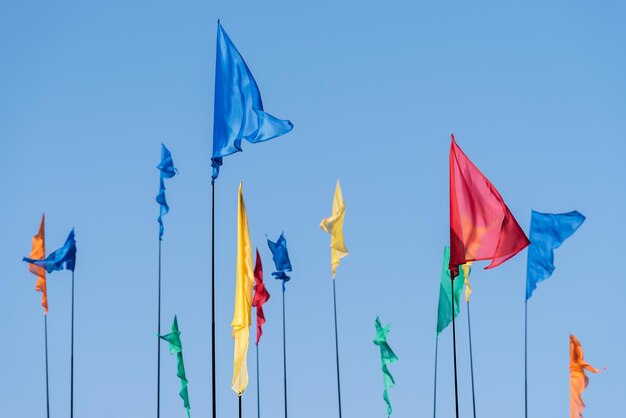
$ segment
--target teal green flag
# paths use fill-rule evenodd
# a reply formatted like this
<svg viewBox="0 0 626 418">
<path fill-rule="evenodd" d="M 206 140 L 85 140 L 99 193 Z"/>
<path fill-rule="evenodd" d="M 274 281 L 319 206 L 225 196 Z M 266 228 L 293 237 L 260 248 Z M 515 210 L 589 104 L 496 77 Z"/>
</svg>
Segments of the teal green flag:
<svg viewBox="0 0 626 418">
<path fill-rule="evenodd" d="M 159 335 L 160 338 L 168 341 L 170 353 L 177 355 L 177 364 L 178 370 L 177 375 L 181 380 L 182 389 L 179 393 L 184 402 L 184 407 L 186 408 L 188 417 L 190 417 L 190 407 L 188 391 L 187 387 L 188 383 L 185 372 L 182 351 L 182 344 L 180 338 L 180 333 L 177 322 L 177 318 L 175 315 L 171 329 L 171 333 L 164 335 Z"/>
<path fill-rule="evenodd" d="M 388 369 L 389 364 L 398 360 L 398 358 L 387 343 L 387 335 L 390 329 L 390 325 L 383 327 L 378 316 L 375 321 L 376 335 L 373 342 L 380 347 L 382 366 L 384 381 L 384 387 L 383 398 L 387 405 L 387 412 L 389 418 L 392 412 L 391 404 L 388 396 L 388 389 L 395 386 L 395 381 Z"/>
<path fill-rule="evenodd" d="M 450 247 L 446 246 L 444 249 L 444 256 L 441 279 L 438 308 L 437 335 L 439 335 L 452 321 L 452 311 L 451 307 L 452 299 L 452 285 L 450 277 L 449 265 L 450 255 Z M 456 318 L 459 313 L 459 300 L 463 287 L 464 275 L 464 270 L 460 269 L 459 275 L 454 282 L 454 317 Z"/>
</svg>

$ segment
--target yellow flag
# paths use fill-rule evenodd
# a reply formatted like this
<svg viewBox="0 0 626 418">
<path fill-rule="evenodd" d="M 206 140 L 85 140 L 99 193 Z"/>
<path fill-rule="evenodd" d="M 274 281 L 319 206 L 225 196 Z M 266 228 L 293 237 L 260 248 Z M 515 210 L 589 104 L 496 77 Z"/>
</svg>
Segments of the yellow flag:
<svg viewBox="0 0 626 418">
<path fill-rule="evenodd" d="M 464 278 L 465 292 L 465 298 L 467 303 L 469 303 L 471 292 L 472 294 L 472 289 L 469 282 L 469 274 L 470 276 L 472 262 L 468 262 L 468 263 L 462 265 L 461 267 Z"/>
<path fill-rule="evenodd" d="M 40 225 L 38 233 L 32 237 L 32 249 L 29 258 L 36 260 L 45 258 L 45 221 L 45 215 L 42 215 L 42 219 Z M 46 282 L 46 271 L 44 267 L 41 267 L 31 263 L 29 266 L 29 271 L 38 277 L 35 287 L 36 291 L 42 292 L 42 302 L 41 304 L 44 309 L 44 314 L 48 314 L 48 306 Z"/>
<path fill-rule="evenodd" d="M 233 329 L 232 334 L 235 341 L 234 354 L 234 366 L 232 382 L 232 389 L 240 395 L 244 392 L 248 384 L 247 357 L 250 335 L 252 297 L 254 281 L 252 262 L 252 250 L 249 233 L 247 216 L 242 191 L 242 185 L 240 182 L 238 194 L 238 215 L 237 238 L 236 283 L 234 315 L 231 325 Z"/>
<path fill-rule="evenodd" d="M 593 367 L 588 363 L 584 359 L 582 347 L 578 339 L 574 335 L 570 334 L 570 418 L 583 418 L 582 413 L 585 407 L 582 397 L 582 393 L 586 388 L 588 384 L 588 378 L 585 373 L 585 369 L 596 374 L 602 371 Z"/>
<path fill-rule="evenodd" d="M 345 207 L 339 181 L 337 181 L 333 202 L 333 207 L 331 216 L 322 220 L 320 225 L 323 230 L 331 235 L 331 256 L 332 274 L 334 280 L 336 273 L 336 269 L 340 262 L 340 259 L 348 255 L 348 249 L 345 247 L 343 233 L 343 226 L 345 211 Z"/>
</svg>

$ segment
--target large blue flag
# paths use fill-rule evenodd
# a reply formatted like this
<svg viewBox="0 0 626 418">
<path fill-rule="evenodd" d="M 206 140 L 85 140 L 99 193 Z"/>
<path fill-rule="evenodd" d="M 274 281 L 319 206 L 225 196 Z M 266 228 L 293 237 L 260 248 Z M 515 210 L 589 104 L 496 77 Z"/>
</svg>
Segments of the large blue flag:
<svg viewBox="0 0 626 418">
<path fill-rule="evenodd" d="M 243 138 L 251 143 L 266 141 L 285 134 L 292 130 L 293 125 L 290 121 L 278 119 L 264 111 L 260 92 L 253 76 L 245 62 L 218 20 L 216 60 L 213 145 L 212 162 L 213 171 L 212 182 L 219 176 L 219 168 L 222 164 L 222 157 L 242 151 L 241 142 Z"/>
<path fill-rule="evenodd" d="M 159 226 L 159 240 L 161 240 L 164 232 L 164 227 L 162 217 L 169 212 L 169 207 L 166 200 L 165 193 L 166 187 L 165 189 L 164 178 L 172 178 L 177 172 L 177 171 L 173 164 L 173 160 L 170 151 L 166 148 L 164 144 L 161 144 L 161 162 L 156 166 L 160 171 L 160 175 L 159 192 L 156 198 L 157 203 L 159 203 L 160 207 L 158 220 Z"/>
<path fill-rule="evenodd" d="M 290 280 L 290 277 L 285 274 L 293 270 L 290 261 L 288 253 L 286 240 L 283 233 L 281 234 L 276 242 L 271 241 L 269 238 L 267 239 L 268 245 L 272 253 L 272 255 L 277 271 L 272 273 L 275 278 L 282 281 L 282 290 L 285 291 L 285 283 Z"/>
<path fill-rule="evenodd" d="M 560 214 L 549 214 L 537 212 L 533 210 L 531 215 L 530 238 L 531 243 L 528 250 L 527 269 L 526 300 L 529 300 L 538 283 L 550 277 L 555 268 L 554 263 L 554 255 L 553 250 L 557 248 L 578 229 L 585 219 L 583 215 L 576 211 Z"/>
<path fill-rule="evenodd" d="M 23 261 L 45 268 L 48 273 L 55 271 L 61 270 L 65 267 L 67 270 L 74 271 L 75 267 L 77 250 L 76 245 L 74 229 L 72 229 L 69 234 L 63 246 L 52 253 L 46 258 L 37 260 L 25 257 L 24 256 Z"/>
</svg>

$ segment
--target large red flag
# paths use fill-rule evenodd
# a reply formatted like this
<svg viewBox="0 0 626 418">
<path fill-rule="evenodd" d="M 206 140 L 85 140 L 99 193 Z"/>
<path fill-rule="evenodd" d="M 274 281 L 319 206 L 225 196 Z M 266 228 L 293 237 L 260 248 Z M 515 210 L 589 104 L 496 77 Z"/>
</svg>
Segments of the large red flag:
<svg viewBox="0 0 626 418">
<path fill-rule="evenodd" d="M 263 310 L 262 305 L 270 299 L 270 295 L 265 286 L 263 280 L 263 273 L 261 259 L 257 248 L 256 253 L 256 261 L 254 270 L 255 286 L 255 292 L 253 297 L 252 306 L 256 307 L 257 319 L 256 346 L 258 344 L 262 334 L 262 325 L 266 322 Z"/>
<path fill-rule="evenodd" d="M 491 183 L 466 156 L 456 143 L 453 134 L 450 152 L 450 242 L 451 249 L 449 266 L 454 278 L 458 273 L 459 265 L 478 260 L 492 260 L 487 269 L 496 267 L 515 255 L 527 246 L 530 242 L 504 202 L 498 191 Z"/>
</svg>

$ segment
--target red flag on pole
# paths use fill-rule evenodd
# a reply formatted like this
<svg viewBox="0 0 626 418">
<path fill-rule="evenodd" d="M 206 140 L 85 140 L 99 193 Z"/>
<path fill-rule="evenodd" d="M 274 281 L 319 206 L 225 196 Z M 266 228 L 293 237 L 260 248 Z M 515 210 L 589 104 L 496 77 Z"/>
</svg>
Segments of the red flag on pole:
<svg viewBox="0 0 626 418">
<path fill-rule="evenodd" d="M 257 248 L 256 253 L 256 261 L 254 270 L 255 286 L 255 292 L 253 297 L 252 306 L 256 307 L 257 320 L 256 323 L 257 328 L 256 337 L 256 346 L 258 344 L 262 334 L 262 325 L 266 322 L 263 310 L 262 305 L 268 301 L 271 296 L 265 287 L 263 280 L 263 272 L 261 259 Z"/>
<path fill-rule="evenodd" d="M 500 194 L 491 183 L 466 156 L 456 143 L 453 134 L 450 152 L 450 243 L 451 249 L 449 266 L 454 278 L 458 273 L 459 266 L 468 262 L 480 260 L 492 260 L 487 269 L 495 267 L 503 263 L 526 247 L 530 242 L 504 202 Z"/>
</svg>

